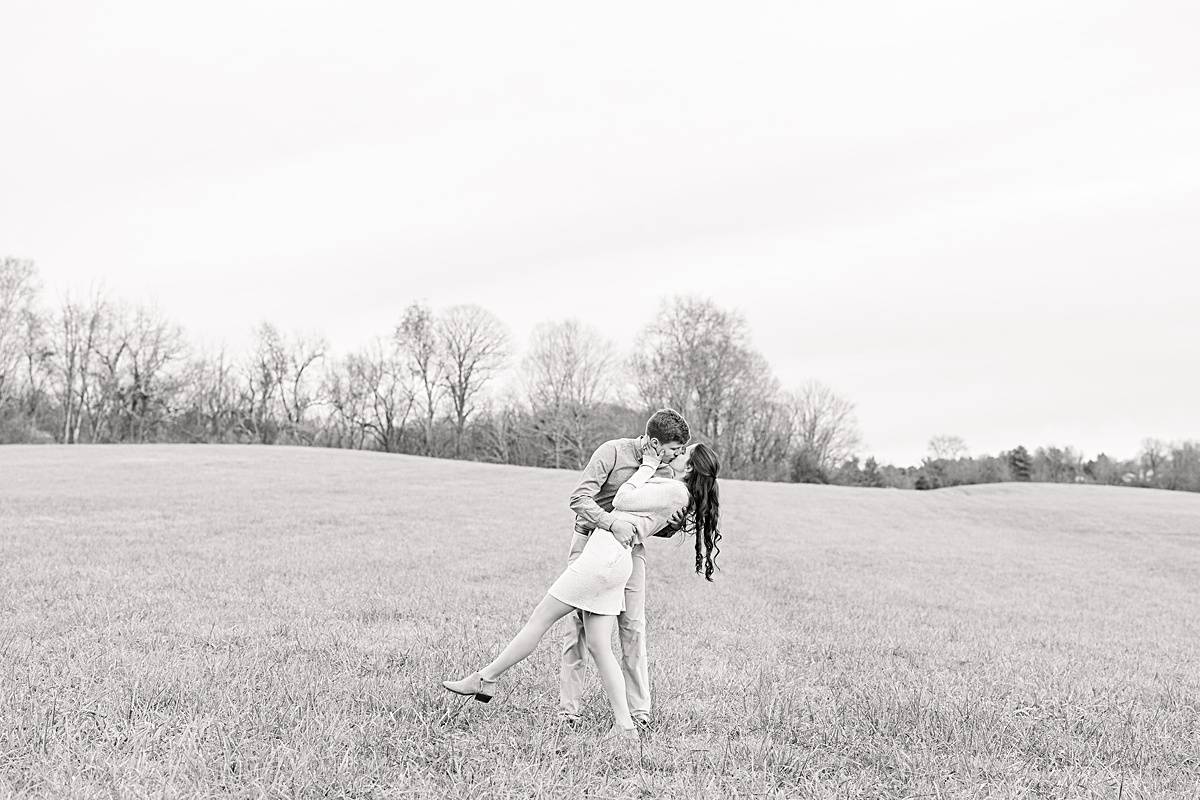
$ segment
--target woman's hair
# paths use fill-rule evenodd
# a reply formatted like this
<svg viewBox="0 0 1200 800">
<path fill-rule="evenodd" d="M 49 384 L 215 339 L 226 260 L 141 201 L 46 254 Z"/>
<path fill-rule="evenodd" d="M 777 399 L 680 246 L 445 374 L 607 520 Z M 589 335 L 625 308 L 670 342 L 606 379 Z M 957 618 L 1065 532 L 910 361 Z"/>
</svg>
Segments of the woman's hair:
<svg viewBox="0 0 1200 800">
<path fill-rule="evenodd" d="M 718 543 L 721 538 L 719 527 L 719 489 L 716 479 L 720 469 L 720 461 L 715 451 L 705 443 L 698 443 L 692 450 L 689 462 L 692 471 L 683 479 L 690 495 L 688 515 L 694 523 L 696 554 L 696 572 L 711 581 L 714 570 L 719 568 L 715 563 L 719 550 Z"/>
</svg>

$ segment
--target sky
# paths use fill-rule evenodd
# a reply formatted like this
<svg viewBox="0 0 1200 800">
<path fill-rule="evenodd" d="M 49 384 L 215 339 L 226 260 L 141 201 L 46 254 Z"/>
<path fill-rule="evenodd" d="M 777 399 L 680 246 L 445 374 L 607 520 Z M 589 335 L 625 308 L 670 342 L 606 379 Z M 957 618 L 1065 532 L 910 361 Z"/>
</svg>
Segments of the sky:
<svg viewBox="0 0 1200 800">
<path fill-rule="evenodd" d="M 98 284 L 115 297 L 156 304 L 198 341 L 241 345 L 264 319 L 285 330 L 322 331 L 340 353 L 390 331 L 409 302 L 484 305 L 509 325 L 518 354 L 537 322 L 578 318 L 627 352 L 666 297 L 695 294 L 741 314 L 784 388 L 819 379 L 856 404 L 866 454 L 897 464 L 917 463 L 933 434 L 961 435 L 974 455 L 1050 444 L 1129 458 L 1145 437 L 1200 439 L 1200 47 L 1200 5 L 1189 2 L 894 2 L 420 3 L 239 3 L 6 3 L 0 7 L 0 254 L 34 260 L 49 299 Z"/>
</svg>

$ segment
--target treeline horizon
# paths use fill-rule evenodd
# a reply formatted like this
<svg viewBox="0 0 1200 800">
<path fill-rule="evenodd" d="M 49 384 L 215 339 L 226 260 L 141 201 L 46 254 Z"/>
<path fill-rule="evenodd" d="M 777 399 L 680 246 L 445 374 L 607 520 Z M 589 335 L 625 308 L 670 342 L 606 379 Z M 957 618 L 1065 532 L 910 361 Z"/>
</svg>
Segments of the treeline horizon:
<svg viewBox="0 0 1200 800">
<path fill-rule="evenodd" d="M 245 349 L 198 347 L 153 305 L 126 303 L 101 291 L 64 296 L 47 308 L 33 261 L 0 258 L 0 444 L 147 442 L 258 443 L 361 449 L 552 468 L 581 469 L 600 442 L 641 432 L 648 415 L 657 407 L 675 407 L 689 420 L 695 440 L 708 441 L 722 456 L 724 477 L 920 490 L 967 484 L 1013 481 L 1092 483 L 1200 491 L 1200 442 L 1146 439 L 1134 458 L 1116 459 L 1102 453 L 1087 461 L 1072 447 L 1016 447 L 993 456 L 970 457 L 959 436 L 933 436 L 921 465 L 901 467 L 861 458 L 862 439 L 853 403 L 816 379 L 785 389 L 752 343 L 743 315 L 702 297 L 678 296 L 661 300 L 659 312 L 641 331 L 630 353 L 622 354 L 598 332 L 570 319 L 536 325 L 519 361 L 506 325 L 479 305 L 455 305 L 436 311 L 418 300 L 399 310 L 394 328 L 347 355 L 332 354 L 322 333 L 286 334 L 267 321 L 253 328 Z M 511 369 L 509 386 L 498 390 L 496 378 Z"/>
</svg>

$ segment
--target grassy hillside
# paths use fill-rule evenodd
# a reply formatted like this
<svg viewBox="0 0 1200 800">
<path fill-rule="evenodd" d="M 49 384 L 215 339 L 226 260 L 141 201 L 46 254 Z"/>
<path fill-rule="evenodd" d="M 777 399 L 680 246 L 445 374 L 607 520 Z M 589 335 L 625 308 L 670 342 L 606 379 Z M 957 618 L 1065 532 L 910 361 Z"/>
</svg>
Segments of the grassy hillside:
<svg viewBox="0 0 1200 800">
<path fill-rule="evenodd" d="M 499 796 L 1190 797 L 1200 796 L 1200 495 L 1091 486 L 1002 484 L 923 493 L 724 481 L 722 570 L 711 585 L 694 575 L 692 551 L 666 541 L 651 542 L 648 617 L 657 728 L 638 754 L 597 745 L 609 717 L 594 674 L 588 717 L 580 731 L 556 726 L 557 638 L 506 676 L 490 706 L 449 697 L 437 682 L 484 664 L 517 629 L 561 569 L 570 537 L 572 473 L 329 450 L 208 446 L 0 447 L 0 792 L 49 796 Z"/>
</svg>

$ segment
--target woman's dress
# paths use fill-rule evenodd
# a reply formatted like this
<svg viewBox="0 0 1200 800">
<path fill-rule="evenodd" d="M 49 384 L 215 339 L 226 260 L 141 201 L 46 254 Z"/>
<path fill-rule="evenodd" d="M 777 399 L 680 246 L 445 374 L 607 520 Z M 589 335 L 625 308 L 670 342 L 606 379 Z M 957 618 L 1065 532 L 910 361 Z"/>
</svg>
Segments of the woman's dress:
<svg viewBox="0 0 1200 800">
<path fill-rule="evenodd" d="M 583 550 L 548 590 L 550 595 L 567 604 L 596 614 L 615 615 L 625 610 L 624 589 L 632 571 L 632 549 L 622 546 L 607 529 L 598 528 L 590 534 Z M 633 523 L 637 529 L 639 538 L 643 539 L 662 529 L 673 515 L 688 504 L 689 496 L 686 486 L 678 480 L 654 477 L 655 465 L 643 465 L 618 490 L 613 502 L 613 509 L 617 518 Z"/>
</svg>

